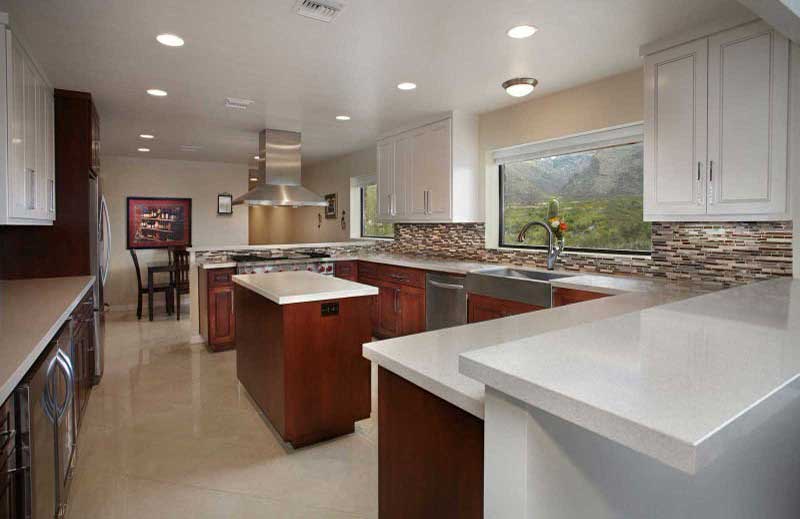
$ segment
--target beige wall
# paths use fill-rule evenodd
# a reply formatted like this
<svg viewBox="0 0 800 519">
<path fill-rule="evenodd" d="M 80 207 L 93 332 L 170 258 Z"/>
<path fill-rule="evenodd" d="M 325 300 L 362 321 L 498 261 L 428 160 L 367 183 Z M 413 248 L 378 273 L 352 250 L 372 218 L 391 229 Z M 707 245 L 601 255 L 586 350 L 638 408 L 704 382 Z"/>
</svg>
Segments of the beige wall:
<svg viewBox="0 0 800 519">
<path fill-rule="evenodd" d="M 136 280 L 132 260 L 126 246 L 126 197 L 131 196 L 185 197 L 192 198 L 192 245 L 197 246 L 228 245 L 243 245 L 247 243 L 247 212 L 240 207 L 235 207 L 233 216 L 220 216 L 216 214 L 217 193 L 228 192 L 238 196 L 247 190 L 247 165 L 219 163 L 104 156 L 101 179 L 103 191 L 108 204 L 112 231 L 112 248 L 111 269 L 105 291 L 105 301 L 115 307 L 136 305 Z M 137 252 L 141 266 L 155 259 L 166 259 L 166 250 L 142 250 Z M 142 278 L 146 283 L 146 270 Z"/>
<path fill-rule="evenodd" d="M 486 246 L 492 248 L 497 247 L 498 239 L 499 200 L 497 195 L 499 187 L 498 169 L 490 163 L 488 156 L 492 150 L 639 121 L 643 120 L 643 70 L 639 68 L 634 70 L 589 83 L 480 115 L 479 128 L 480 168 L 486 174 L 485 183 Z"/>
<path fill-rule="evenodd" d="M 336 220 L 324 218 L 324 208 L 282 208 L 256 207 L 250 209 L 249 239 L 251 244 L 304 243 L 316 243 L 346 241 L 350 239 L 350 178 L 376 174 L 376 152 L 374 146 L 346 155 L 303 167 L 302 182 L 305 187 L 322 196 L 336 192 L 338 203 Z M 342 209 L 347 212 L 345 230 L 341 225 Z M 318 215 L 323 215 L 320 227 Z"/>
</svg>

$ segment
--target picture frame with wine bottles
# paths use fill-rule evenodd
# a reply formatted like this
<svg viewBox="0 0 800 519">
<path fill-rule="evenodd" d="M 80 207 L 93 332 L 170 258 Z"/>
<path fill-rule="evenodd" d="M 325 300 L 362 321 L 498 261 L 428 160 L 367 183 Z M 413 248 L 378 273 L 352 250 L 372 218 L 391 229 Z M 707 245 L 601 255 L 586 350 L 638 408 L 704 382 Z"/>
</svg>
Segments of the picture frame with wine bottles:
<svg viewBox="0 0 800 519">
<path fill-rule="evenodd" d="M 127 197 L 127 249 L 155 249 L 173 247 L 191 247 L 191 198 Z"/>
</svg>

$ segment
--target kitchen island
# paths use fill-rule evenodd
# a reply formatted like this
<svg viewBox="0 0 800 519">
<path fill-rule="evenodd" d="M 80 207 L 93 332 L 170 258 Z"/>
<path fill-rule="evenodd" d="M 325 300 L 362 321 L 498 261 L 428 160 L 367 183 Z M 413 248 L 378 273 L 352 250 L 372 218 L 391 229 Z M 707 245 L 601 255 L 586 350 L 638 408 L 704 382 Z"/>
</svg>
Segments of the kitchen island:
<svg viewBox="0 0 800 519">
<path fill-rule="evenodd" d="M 355 431 L 353 422 L 370 416 L 370 363 L 361 356 L 361 345 L 371 339 L 370 308 L 371 300 L 379 291 L 374 287 L 315 273 L 298 271 L 233 276 L 238 379 L 268 420 L 284 440 L 294 447 L 301 447 Z"/>
</svg>

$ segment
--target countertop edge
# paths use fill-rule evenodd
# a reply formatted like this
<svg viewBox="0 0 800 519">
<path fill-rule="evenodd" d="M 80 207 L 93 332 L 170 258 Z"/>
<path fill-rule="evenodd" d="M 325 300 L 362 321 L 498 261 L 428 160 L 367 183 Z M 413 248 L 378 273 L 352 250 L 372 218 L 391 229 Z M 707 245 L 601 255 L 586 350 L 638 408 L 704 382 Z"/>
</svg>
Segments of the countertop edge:
<svg viewBox="0 0 800 519">
<path fill-rule="evenodd" d="M 89 280 L 79 292 L 73 301 L 68 305 L 66 309 L 41 339 L 33 347 L 30 353 L 5 382 L 0 388 L 0 404 L 2 404 L 13 392 L 56 334 L 66 321 L 85 295 L 91 288 L 95 282 L 96 276 L 89 276 Z"/>
<path fill-rule="evenodd" d="M 472 351 L 459 355 L 459 369 L 461 373 L 485 384 L 486 390 L 505 395 L 517 400 L 522 406 L 540 409 L 555 416 L 659 461 L 685 473 L 694 475 L 697 471 L 698 446 L 642 425 L 591 405 L 525 381 L 518 381 L 525 385 L 525 392 L 513 387 L 507 381 L 515 377 L 485 365 L 469 356 Z"/>
<path fill-rule="evenodd" d="M 258 294 L 272 302 L 279 305 L 284 305 L 340 299 L 374 296 L 378 294 L 378 289 L 374 287 L 363 288 L 348 290 L 341 290 L 334 292 L 319 292 L 311 294 L 294 295 L 286 296 L 279 296 L 251 283 L 250 283 L 238 276 L 233 276 L 234 283 Z"/>
<path fill-rule="evenodd" d="M 425 390 L 468 413 L 484 421 L 484 400 L 477 400 L 469 395 L 445 384 L 418 371 L 414 370 L 395 360 L 382 354 L 378 349 L 371 347 L 371 343 L 365 343 L 362 347 L 362 353 L 364 357 L 402 378 Z"/>
</svg>

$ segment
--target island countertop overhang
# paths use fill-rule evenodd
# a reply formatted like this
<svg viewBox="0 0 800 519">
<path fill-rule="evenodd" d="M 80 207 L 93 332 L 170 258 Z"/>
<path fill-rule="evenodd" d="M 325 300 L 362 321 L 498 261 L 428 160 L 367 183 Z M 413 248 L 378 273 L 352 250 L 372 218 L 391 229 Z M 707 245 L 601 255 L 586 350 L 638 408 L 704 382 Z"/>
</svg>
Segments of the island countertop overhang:
<svg viewBox="0 0 800 519">
<path fill-rule="evenodd" d="M 378 289 L 372 286 L 333 277 L 305 271 L 289 271 L 259 274 L 240 274 L 232 277 L 235 284 L 250 290 L 275 303 L 281 305 L 357 297 L 374 296 L 378 294 Z"/>
</svg>

